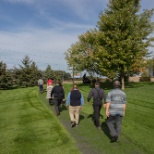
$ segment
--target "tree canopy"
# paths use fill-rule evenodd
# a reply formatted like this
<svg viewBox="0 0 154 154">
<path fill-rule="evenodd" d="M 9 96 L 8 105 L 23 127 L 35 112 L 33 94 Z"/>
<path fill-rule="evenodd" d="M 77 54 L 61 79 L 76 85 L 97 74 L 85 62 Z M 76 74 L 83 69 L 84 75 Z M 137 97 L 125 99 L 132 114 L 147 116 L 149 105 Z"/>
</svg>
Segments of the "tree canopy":
<svg viewBox="0 0 154 154">
<path fill-rule="evenodd" d="M 148 47 L 152 45 L 151 43 L 154 39 L 154 38 L 149 35 L 153 32 L 154 25 L 150 20 L 153 14 L 153 10 L 145 10 L 142 12 L 140 12 L 140 0 L 110 0 L 108 6 L 107 4 L 107 9 L 100 13 L 96 28 L 90 30 L 79 36 L 79 41 L 75 44 L 77 47 L 72 46 L 66 53 L 66 55 L 69 51 L 70 55 L 65 58 L 71 66 L 73 60 L 73 65 L 75 65 L 81 69 L 92 70 L 97 73 L 102 75 L 113 76 L 117 74 L 120 76 L 122 84 L 122 89 L 124 89 L 124 77 L 129 75 L 133 70 L 136 63 L 136 67 L 139 61 L 144 61 L 144 57 L 148 54 Z"/>
</svg>

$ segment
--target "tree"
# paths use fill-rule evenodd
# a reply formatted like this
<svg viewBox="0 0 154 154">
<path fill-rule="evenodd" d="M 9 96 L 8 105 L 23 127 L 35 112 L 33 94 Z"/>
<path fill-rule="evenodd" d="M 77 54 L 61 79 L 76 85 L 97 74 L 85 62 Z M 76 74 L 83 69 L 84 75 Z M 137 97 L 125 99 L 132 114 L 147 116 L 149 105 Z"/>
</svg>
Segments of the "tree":
<svg viewBox="0 0 154 154">
<path fill-rule="evenodd" d="M 138 14 L 140 6 L 139 4 L 139 0 L 111 0 L 106 11 L 100 15 L 100 20 L 97 25 L 99 30 L 101 34 L 99 40 L 99 45 L 103 47 L 105 49 L 101 49 L 100 55 L 102 63 L 103 65 L 105 61 L 109 65 L 106 65 L 108 70 L 113 70 L 119 74 L 121 78 L 122 85 L 122 89 L 124 89 L 124 76 L 128 74 L 131 70 L 132 65 L 139 59 L 137 58 L 142 58 L 146 56 L 147 52 L 147 47 L 152 44 L 150 44 L 153 39 L 148 37 L 151 33 L 153 30 L 153 26 L 150 20 L 150 18 L 153 14 L 153 10 L 145 10 L 142 14 Z"/>
<path fill-rule="evenodd" d="M 88 55 L 84 59 L 92 62 L 96 72 L 97 73 L 109 76 L 111 74 L 118 74 L 120 77 L 122 85 L 122 89 L 124 89 L 125 85 L 124 81 L 124 77 L 129 75 L 132 71 L 132 67 L 139 59 L 143 59 L 148 53 L 148 48 L 151 44 L 154 38 L 149 36 L 153 31 L 153 24 L 150 20 L 153 14 L 153 10 L 144 10 L 143 13 L 139 13 L 140 9 L 140 0 L 110 0 L 108 6 L 108 7 L 105 11 L 100 13 L 99 20 L 96 28 L 85 33 L 79 36 L 80 43 L 87 47 L 85 51 L 84 47 L 82 52 L 89 51 Z M 78 52 L 80 56 L 80 52 L 78 51 Z M 89 50 L 89 46 L 91 47 Z"/>
<path fill-rule="evenodd" d="M 12 78 L 11 74 L 7 71 L 7 66 L 2 60 L 0 63 L 0 88 L 10 88 L 12 85 Z"/>
<path fill-rule="evenodd" d="M 48 65 L 44 72 L 44 75 L 46 79 L 53 78 L 54 78 L 54 72 L 51 67 L 52 66 Z"/>
<path fill-rule="evenodd" d="M 6 69 L 7 65 L 2 61 L 0 63 L 0 76 L 4 74 L 6 74 Z"/>
<path fill-rule="evenodd" d="M 31 86 L 35 86 L 37 83 L 38 78 L 40 77 L 41 73 L 38 69 L 35 62 L 32 61 L 29 57 L 30 56 L 25 56 L 21 62 L 22 62 L 22 65 L 19 65 L 20 68 L 14 68 L 14 78 L 16 79 L 16 83 L 17 85 L 26 87 Z"/>
<path fill-rule="evenodd" d="M 69 71 L 70 69 L 72 73 L 72 80 L 74 84 L 74 74 L 78 73 L 81 69 L 82 71 L 84 67 L 84 62 L 86 61 L 83 61 L 84 58 L 82 54 L 79 54 L 81 48 L 82 49 L 83 49 L 82 44 L 81 46 L 80 42 L 76 42 L 76 43 L 71 45 L 71 46 L 67 51 L 66 53 L 65 51 L 65 58 L 68 64 Z"/>
</svg>

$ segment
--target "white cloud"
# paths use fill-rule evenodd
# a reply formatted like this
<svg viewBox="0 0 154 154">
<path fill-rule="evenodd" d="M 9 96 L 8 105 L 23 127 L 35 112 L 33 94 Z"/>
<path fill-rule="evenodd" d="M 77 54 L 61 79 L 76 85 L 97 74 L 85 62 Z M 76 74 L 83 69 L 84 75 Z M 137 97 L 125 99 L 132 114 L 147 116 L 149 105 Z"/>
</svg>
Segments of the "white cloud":
<svg viewBox="0 0 154 154">
<path fill-rule="evenodd" d="M 9 67 L 11 67 L 15 65 L 21 64 L 21 61 L 25 55 L 27 55 L 36 62 L 40 69 L 45 69 L 48 64 L 50 64 L 53 68 L 53 69 L 57 67 L 66 70 L 66 63 L 64 54 L 70 46 L 71 44 L 76 42 L 80 33 L 90 27 L 90 26 L 85 25 L 81 25 L 69 24 L 63 23 L 63 29 L 56 27 L 52 29 L 38 29 L 30 27 L 24 27 L 19 31 L 15 33 L 7 32 L 1 32 L 0 30 L 0 54 L 2 55 L 0 59 L 7 63 Z M 69 28 L 74 30 L 72 32 L 68 33 L 66 29 L 70 29 Z M 11 63 L 10 62 L 10 58 L 11 60 L 12 58 Z"/>
</svg>

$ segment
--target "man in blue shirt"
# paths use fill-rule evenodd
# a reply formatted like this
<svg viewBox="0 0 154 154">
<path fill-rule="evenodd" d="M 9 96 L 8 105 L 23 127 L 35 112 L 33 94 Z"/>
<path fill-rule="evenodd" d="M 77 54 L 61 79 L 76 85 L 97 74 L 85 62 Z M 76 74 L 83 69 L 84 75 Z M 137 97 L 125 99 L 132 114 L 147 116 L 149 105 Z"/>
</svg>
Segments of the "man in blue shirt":
<svg viewBox="0 0 154 154">
<path fill-rule="evenodd" d="M 69 112 L 71 123 L 71 127 L 78 126 L 79 122 L 79 117 L 80 109 L 81 111 L 83 104 L 84 106 L 84 101 L 83 96 L 79 90 L 78 89 L 76 83 L 75 85 L 74 83 L 73 88 L 69 93 L 67 97 L 66 104 L 67 107 L 69 107 Z"/>
<path fill-rule="evenodd" d="M 107 124 L 110 131 L 111 137 L 111 143 L 117 141 L 120 135 L 122 120 L 123 116 L 125 115 L 126 103 L 126 96 L 125 92 L 120 89 L 120 82 L 118 81 L 114 81 L 113 85 L 114 87 L 114 89 L 109 92 L 106 101 L 106 108 Z"/>
</svg>

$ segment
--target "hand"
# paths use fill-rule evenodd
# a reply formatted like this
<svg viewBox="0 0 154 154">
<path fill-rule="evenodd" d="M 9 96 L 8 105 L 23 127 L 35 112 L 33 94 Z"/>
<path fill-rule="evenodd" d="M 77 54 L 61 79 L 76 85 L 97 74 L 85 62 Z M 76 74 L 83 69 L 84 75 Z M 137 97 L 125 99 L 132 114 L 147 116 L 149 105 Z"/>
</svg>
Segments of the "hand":
<svg viewBox="0 0 154 154">
<path fill-rule="evenodd" d="M 106 108 L 106 104 L 104 104 L 103 107 Z"/>
<path fill-rule="evenodd" d="M 106 111 L 106 116 L 109 117 L 109 113 L 110 112 Z"/>
</svg>

